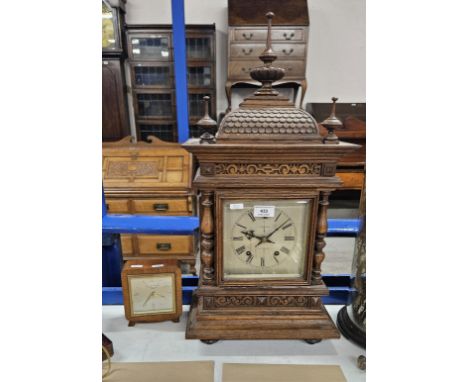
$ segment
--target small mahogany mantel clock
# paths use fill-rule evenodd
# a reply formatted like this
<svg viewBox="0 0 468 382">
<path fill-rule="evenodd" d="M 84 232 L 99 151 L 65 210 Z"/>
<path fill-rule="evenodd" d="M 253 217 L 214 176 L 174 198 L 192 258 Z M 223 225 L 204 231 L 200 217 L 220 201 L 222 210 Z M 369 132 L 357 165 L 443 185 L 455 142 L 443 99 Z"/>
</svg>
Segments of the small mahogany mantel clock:
<svg viewBox="0 0 468 382">
<path fill-rule="evenodd" d="M 327 229 L 327 210 L 329 194 L 342 183 L 335 175 L 337 160 L 360 146 L 339 142 L 333 130 L 340 124 L 333 114 L 322 124 L 330 131 L 326 139 L 320 136 L 317 122 L 306 112 L 298 108 L 272 88 L 272 83 L 284 77 L 284 69 L 271 66 L 276 57 L 271 47 L 271 20 L 274 15 L 269 11 L 266 50 L 259 56 L 265 65 L 251 70 L 251 77 L 262 83 L 262 87 L 242 102 L 239 108 L 227 114 L 220 124 L 216 137 L 206 131 L 202 139 L 191 139 L 182 146 L 197 157 L 200 167 L 193 184 L 200 192 L 201 267 L 199 287 L 195 293 L 186 330 L 186 339 L 199 339 L 206 343 L 213 343 L 220 339 L 301 339 L 314 343 L 325 338 L 339 338 L 339 333 L 319 298 L 329 292 L 321 279 L 321 264 L 324 259 L 325 236 Z"/>
</svg>

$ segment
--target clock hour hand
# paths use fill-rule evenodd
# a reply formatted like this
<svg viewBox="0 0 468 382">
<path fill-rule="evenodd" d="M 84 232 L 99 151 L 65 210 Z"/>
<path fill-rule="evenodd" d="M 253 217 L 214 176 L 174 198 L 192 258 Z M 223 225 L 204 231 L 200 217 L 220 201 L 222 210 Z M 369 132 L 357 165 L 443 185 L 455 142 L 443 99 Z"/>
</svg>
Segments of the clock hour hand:
<svg viewBox="0 0 468 382">
<path fill-rule="evenodd" d="M 255 235 L 253 230 L 248 230 L 250 231 L 241 231 L 242 235 L 243 233 L 250 241 L 253 237 L 260 240 L 262 239 L 262 238 L 258 236 Z"/>
</svg>

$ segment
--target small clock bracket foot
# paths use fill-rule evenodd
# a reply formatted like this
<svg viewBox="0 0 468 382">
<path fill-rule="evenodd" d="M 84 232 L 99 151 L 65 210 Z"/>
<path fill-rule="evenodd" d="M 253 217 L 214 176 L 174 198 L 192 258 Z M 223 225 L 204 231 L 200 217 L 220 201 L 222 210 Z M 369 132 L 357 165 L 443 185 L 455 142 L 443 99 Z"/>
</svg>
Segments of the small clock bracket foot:
<svg viewBox="0 0 468 382">
<path fill-rule="evenodd" d="M 130 327 L 134 327 L 135 326 L 135 322 L 133 321 L 129 321 L 128 326 Z"/>
<path fill-rule="evenodd" d="M 322 341 L 321 339 L 305 339 L 304 341 L 307 343 L 313 345 L 311 344 L 315 344 L 318 343 Z"/>
<path fill-rule="evenodd" d="M 173 319 L 172 322 L 176 323 L 180 322 L 180 317 Z"/>
<path fill-rule="evenodd" d="M 210 339 L 208 340 L 199 340 L 203 343 L 209 345 L 213 344 L 219 341 L 220 340 Z"/>
</svg>

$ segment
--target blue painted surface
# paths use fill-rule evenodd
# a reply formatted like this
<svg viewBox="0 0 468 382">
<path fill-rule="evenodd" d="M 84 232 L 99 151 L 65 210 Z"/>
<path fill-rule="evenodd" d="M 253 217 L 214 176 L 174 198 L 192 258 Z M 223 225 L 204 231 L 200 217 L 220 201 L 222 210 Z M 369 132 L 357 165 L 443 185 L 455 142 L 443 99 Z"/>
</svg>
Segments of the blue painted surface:
<svg viewBox="0 0 468 382">
<path fill-rule="evenodd" d="M 173 39 L 174 66 L 175 76 L 176 102 L 177 121 L 178 133 L 178 142 L 181 143 L 185 142 L 189 137 L 189 125 L 188 98 L 187 83 L 186 60 L 185 20 L 184 13 L 184 0 L 172 0 L 172 17 Z"/>
<path fill-rule="evenodd" d="M 102 222 L 102 229 L 103 233 L 134 233 L 180 235 L 192 234 L 194 230 L 199 227 L 199 218 L 191 216 L 157 216 L 135 215 L 128 215 L 110 214 L 103 217 Z"/>
<path fill-rule="evenodd" d="M 338 236 L 336 235 L 345 236 L 355 236 L 359 233 L 361 223 L 360 219 L 328 219 L 328 227 L 327 236 Z"/>
<path fill-rule="evenodd" d="M 119 235 L 111 234 L 103 234 L 102 257 L 102 287 L 114 287 L 121 286 L 121 270 L 123 263 L 121 252 L 120 238 Z"/>
<path fill-rule="evenodd" d="M 158 216 L 110 214 L 103 217 L 102 229 L 104 233 L 141 233 L 164 234 L 191 234 L 199 225 L 199 217 L 175 216 Z M 360 223 L 360 219 L 328 219 L 328 230 L 327 235 L 356 235 L 359 231 Z"/>
</svg>

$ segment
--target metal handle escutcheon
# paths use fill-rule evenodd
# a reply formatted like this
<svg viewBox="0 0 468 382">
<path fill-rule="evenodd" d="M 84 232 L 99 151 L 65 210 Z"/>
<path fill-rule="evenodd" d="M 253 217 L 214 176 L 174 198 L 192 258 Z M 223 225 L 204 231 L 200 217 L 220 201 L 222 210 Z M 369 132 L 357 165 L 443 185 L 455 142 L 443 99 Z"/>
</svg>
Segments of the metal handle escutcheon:
<svg viewBox="0 0 468 382">
<path fill-rule="evenodd" d="M 167 204 L 154 204 L 153 207 L 155 211 L 161 212 L 168 211 L 169 207 L 169 205 Z"/>
<path fill-rule="evenodd" d="M 171 243 L 157 243 L 156 245 L 156 249 L 162 251 L 167 251 L 171 250 Z"/>
</svg>

